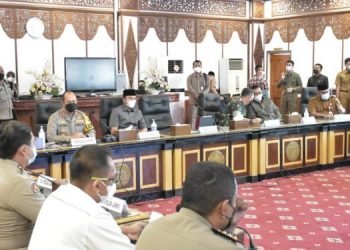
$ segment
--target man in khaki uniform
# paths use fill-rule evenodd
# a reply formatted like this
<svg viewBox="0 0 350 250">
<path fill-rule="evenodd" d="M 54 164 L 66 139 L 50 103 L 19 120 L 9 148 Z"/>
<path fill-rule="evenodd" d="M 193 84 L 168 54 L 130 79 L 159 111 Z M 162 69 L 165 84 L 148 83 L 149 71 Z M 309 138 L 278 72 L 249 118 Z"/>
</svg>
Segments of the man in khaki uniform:
<svg viewBox="0 0 350 250">
<path fill-rule="evenodd" d="M 194 73 L 188 76 L 187 81 L 187 88 L 189 95 L 190 117 L 190 121 L 192 126 L 192 130 L 196 130 L 196 124 L 198 113 L 198 97 L 200 93 L 208 93 L 209 91 L 208 75 L 204 73 L 202 73 L 202 65 L 201 61 L 197 60 L 193 62 L 193 67 Z"/>
<path fill-rule="evenodd" d="M 238 222 L 243 216 L 248 207 L 246 203 L 242 200 L 237 198 L 237 186 L 234 175 L 231 169 L 222 164 L 211 162 L 201 162 L 192 166 L 187 175 L 183 190 L 183 194 L 179 212 L 164 217 L 147 225 L 137 241 L 136 249 L 141 250 L 165 250 L 201 250 L 218 249 L 222 250 L 245 249 L 242 245 L 233 238 L 229 237 L 223 233 L 234 229 Z"/>
<path fill-rule="evenodd" d="M 335 83 L 336 85 L 336 96 L 339 100 L 342 105 L 346 110 L 346 113 L 350 113 L 350 58 L 346 58 L 344 62 L 346 69 L 342 71 L 337 74 Z"/>
<path fill-rule="evenodd" d="M 74 138 L 95 137 L 95 130 L 88 116 L 84 112 L 77 110 L 77 99 L 74 93 L 70 91 L 68 91 L 63 94 L 62 109 L 58 110 L 50 116 L 47 127 L 47 138 L 49 142 L 53 141 L 59 143 L 66 142 L 70 142 L 71 139 Z"/>
<path fill-rule="evenodd" d="M 333 96 L 330 96 L 329 87 L 328 89 L 328 84 L 319 84 L 318 87 L 319 94 L 311 99 L 309 100 L 308 107 L 309 113 L 317 118 L 321 118 L 332 119 L 335 114 L 340 114 L 345 113 L 345 109 L 344 108 L 341 104 L 337 97 Z"/>
<path fill-rule="evenodd" d="M 278 88 L 283 87 L 283 91 L 281 103 L 281 111 L 282 115 L 287 114 L 298 111 L 297 110 L 297 97 L 299 93 L 300 95 L 302 88 L 302 82 L 299 74 L 293 71 L 294 65 L 294 61 L 290 60 L 289 59 L 286 63 L 286 72 L 283 72 L 281 76 L 281 80 L 278 82 L 277 86 Z"/>
<path fill-rule="evenodd" d="M 33 179 L 27 173 L 25 168 L 35 160 L 36 155 L 36 151 L 34 143 L 34 137 L 29 127 L 26 125 L 17 121 L 10 121 L 5 123 L 1 124 L 0 129 L 0 217 L 0 250 L 17 249 L 26 249 L 30 239 L 33 227 L 40 209 L 44 201 L 44 197 L 40 192 L 40 190 Z"/>
<path fill-rule="evenodd" d="M 7 84 L 4 79 L 5 73 L 4 75 L 4 70 L 2 66 L 0 66 L 0 123 L 3 122 L 13 119 L 13 109 L 12 96 L 12 92 L 10 88 Z"/>
</svg>

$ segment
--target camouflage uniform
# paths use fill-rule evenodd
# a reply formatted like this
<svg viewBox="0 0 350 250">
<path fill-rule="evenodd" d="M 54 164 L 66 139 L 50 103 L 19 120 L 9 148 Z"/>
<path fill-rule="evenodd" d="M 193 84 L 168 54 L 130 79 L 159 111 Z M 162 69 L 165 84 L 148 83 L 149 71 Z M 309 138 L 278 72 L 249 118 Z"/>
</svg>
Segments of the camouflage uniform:
<svg viewBox="0 0 350 250">
<path fill-rule="evenodd" d="M 48 122 L 47 129 L 47 140 L 50 142 L 54 141 L 55 142 L 70 142 L 71 138 L 74 133 L 82 133 L 89 137 L 95 137 L 96 132 L 88 116 L 84 112 L 77 110 L 74 112 L 73 117 L 65 113 L 67 112 L 63 109 L 60 109 L 51 115 Z"/>
<path fill-rule="evenodd" d="M 45 199 L 35 182 L 27 173 L 27 172 L 20 167 L 17 162 L 10 160 L 0 159 L 0 210 L 0 249 L 14 249 L 25 248 L 28 246 L 32 231 L 40 209 Z"/>
<path fill-rule="evenodd" d="M 327 115 L 331 112 L 333 115 L 336 114 L 341 114 L 344 109 L 339 100 L 335 96 L 331 96 L 328 100 L 321 100 L 320 95 L 319 95 L 310 99 L 308 105 L 308 109 L 309 113 L 313 115 L 315 112 Z"/>
</svg>

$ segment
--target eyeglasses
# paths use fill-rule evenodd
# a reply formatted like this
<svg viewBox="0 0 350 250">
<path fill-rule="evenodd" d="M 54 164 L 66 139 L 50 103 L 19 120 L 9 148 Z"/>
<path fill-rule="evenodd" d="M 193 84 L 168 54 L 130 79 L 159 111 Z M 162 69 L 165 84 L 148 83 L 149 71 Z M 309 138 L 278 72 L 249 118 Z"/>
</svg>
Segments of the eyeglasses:
<svg viewBox="0 0 350 250">
<path fill-rule="evenodd" d="M 95 180 L 104 181 L 108 181 L 114 183 L 116 183 L 117 185 L 118 179 L 116 178 L 107 178 L 99 177 L 91 176 L 90 179 Z"/>
</svg>

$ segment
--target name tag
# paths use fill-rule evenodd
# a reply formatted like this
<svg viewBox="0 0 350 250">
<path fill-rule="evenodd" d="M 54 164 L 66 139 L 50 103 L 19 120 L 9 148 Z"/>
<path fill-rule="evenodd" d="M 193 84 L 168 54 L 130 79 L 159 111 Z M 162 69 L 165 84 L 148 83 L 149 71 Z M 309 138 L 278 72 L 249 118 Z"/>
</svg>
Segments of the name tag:
<svg viewBox="0 0 350 250">
<path fill-rule="evenodd" d="M 276 119 L 272 120 L 268 120 L 264 121 L 264 126 L 267 127 L 276 127 L 280 126 L 280 120 Z"/>
<path fill-rule="evenodd" d="M 216 133 L 218 132 L 218 129 L 216 125 L 212 126 L 208 126 L 200 127 L 198 129 L 200 134 Z"/>
<path fill-rule="evenodd" d="M 301 121 L 303 124 L 315 124 L 316 122 L 316 120 L 314 116 L 311 116 L 307 117 L 303 117 Z"/>
<path fill-rule="evenodd" d="M 339 122 L 346 121 L 350 121 L 350 114 L 337 114 L 335 115 L 334 116 L 334 121 Z"/>
<path fill-rule="evenodd" d="M 102 207 L 108 210 L 116 213 L 120 216 L 123 214 L 128 214 L 128 207 L 126 201 L 116 197 L 108 197 L 104 202 L 100 203 L 101 207 Z"/>
<path fill-rule="evenodd" d="M 71 141 L 71 146 L 74 147 L 84 146 L 85 145 L 96 144 L 96 138 L 94 137 L 86 137 L 82 138 L 72 138 Z"/>
<path fill-rule="evenodd" d="M 52 183 L 55 179 L 51 177 L 43 175 L 40 175 L 37 180 L 37 184 L 39 187 L 46 188 L 50 190 L 52 190 Z"/>
<path fill-rule="evenodd" d="M 151 131 L 147 132 L 139 132 L 138 135 L 138 139 L 141 140 L 154 139 L 158 139 L 160 138 L 160 134 L 159 131 Z"/>
</svg>

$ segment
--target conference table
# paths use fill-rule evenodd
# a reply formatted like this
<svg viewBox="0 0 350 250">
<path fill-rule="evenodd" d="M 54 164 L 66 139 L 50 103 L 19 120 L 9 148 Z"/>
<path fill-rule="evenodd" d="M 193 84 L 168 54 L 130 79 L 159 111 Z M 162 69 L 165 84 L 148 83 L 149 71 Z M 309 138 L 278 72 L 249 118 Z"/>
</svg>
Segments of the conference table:
<svg viewBox="0 0 350 250">
<path fill-rule="evenodd" d="M 350 122 L 337 122 L 326 120 L 319 120 L 314 124 L 283 124 L 277 127 L 253 127 L 237 130 L 220 130 L 216 133 L 202 134 L 197 133 L 181 136 L 172 136 L 163 133 L 158 139 L 128 141 L 124 142 L 101 143 L 100 146 L 112 148 L 113 160 L 117 169 L 118 177 L 117 192 L 119 197 L 127 199 L 148 199 L 173 196 L 181 193 L 183 182 L 190 167 L 195 163 L 201 161 L 215 161 L 225 164 L 233 170 L 239 183 L 260 181 L 267 178 L 282 176 L 340 166 L 349 164 L 350 150 Z M 43 150 L 38 150 L 38 156 L 36 160 L 29 168 L 33 171 L 51 176 L 57 179 L 65 178 L 69 180 L 69 163 L 74 153 L 78 148 L 67 146 L 57 146 Z"/>
</svg>

